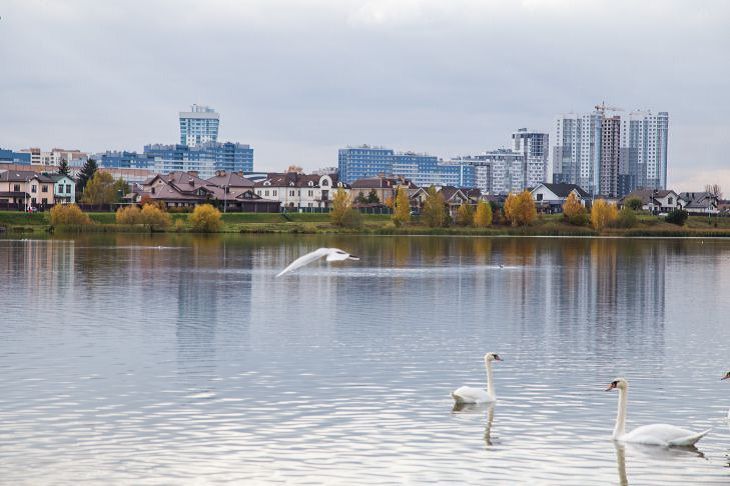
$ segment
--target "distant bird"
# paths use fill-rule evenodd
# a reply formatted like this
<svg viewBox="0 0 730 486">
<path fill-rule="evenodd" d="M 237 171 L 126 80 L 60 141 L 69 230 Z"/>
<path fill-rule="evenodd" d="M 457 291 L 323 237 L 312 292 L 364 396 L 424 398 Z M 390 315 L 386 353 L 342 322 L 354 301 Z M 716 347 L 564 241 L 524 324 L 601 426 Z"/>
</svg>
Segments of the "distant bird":
<svg viewBox="0 0 730 486">
<path fill-rule="evenodd" d="M 503 264 L 499 264 L 499 268 L 504 268 L 504 265 Z"/>
<path fill-rule="evenodd" d="M 721 380 L 730 379 L 730 371 L 728 371 L 721 379 Z M 730 419 L 730 409 L 728 412 L 727 418 Z"/>
<path fill-rule="evenodd" d="M 335 248 L 320 248 L 316 250 L 300 257 L 295 260 L 275 277 L 279 277 L 287 273 L 297 269 L 314 261 L 326 256 L 326 262 L 350 260 L 359 260 L 359 257 L 350 254 L 342 250 Z"/>
<path fill-rule="evenodd" d="M 492 361 L 502 361 L 501 357 L 496 353 L 490 353 L 484 355 L 484 361 L 487 373 L 487 390 L 466 386 L 462 386 L 451 393 L 452 398 L 455 400 L 456 404 L 463 404 L 478 403 L 495 402 L 496 400 L 492 375 Z"/>
<path fill-rule="evenodd" d="M 708 433 L 710 429 L 698 433 L 668 424 L 653 424 L 638 427 L 627 433 L 625 431 L 625 423 L 627 412 L 627 397 L 628 381 L 623 378 L 618 378 L 609 384 L 605 391 L 609 391 L 615 389 L 619 389 L 619 401 L 616 422 L 612 437 L 616 441 L 668 447 L 669 446 L 692 446 Z"/>
</svg>

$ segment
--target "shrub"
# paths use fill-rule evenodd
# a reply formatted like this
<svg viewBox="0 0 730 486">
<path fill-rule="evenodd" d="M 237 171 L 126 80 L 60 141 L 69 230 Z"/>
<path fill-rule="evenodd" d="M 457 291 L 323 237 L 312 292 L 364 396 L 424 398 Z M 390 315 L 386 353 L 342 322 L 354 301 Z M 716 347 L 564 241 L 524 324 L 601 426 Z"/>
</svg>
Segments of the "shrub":
<svg viewBox="0 0 730 486">
<path fill-rule="evenodd" d="M 148 224 L 154 229 L 163 229 L 168 227 L 171 223 L 171 219 L 170 215 L 163 211 L 158 206 L 151 204 L 146 204 L 142 209 L 140 213 L 141 221 L 144 224 Z"/>
<path fill-rule="evenodd" d="M 583 211 L 568 217 L 566 219 L 569 224 L 576 226 L 583 226 L 587 225 L 589 221 L 589 218 L 584 208 Z"/>
<path fill-rule="evenodd" d="M 93 223 L 88 216 L 75 204 L 56 204 L 50 211 L 50 221 L 52 226 L 73 225 L 89 225 Z"/>
<path fill-rule="evenodd" d="M 115 222 L 118 224 L 140 224 L 141 220 L 140 209 L 135 205 L 124 207 L 125 208 L 120 208 L 116 211 L 115 218 Z"/>
<path fill-rule="evenodd" d="M 444 198 L 442 194 L 436 190 L 434 186 L 430 186 L 427 191 L 427 196 L 422 208 L 421 215 L 422 220 L 431 228 L 438 227 L 442 227 L 448 224 Z"/>
<path fill-rule="evenodd" d="M 590 218 L 592 226 L 599 231 L 608 226 L 612 225 L 618 219 L 618 211 L 615 204 L 609 203 L 603 199 L 594 200 L 591 212 L 591 216 Z"/>
<path fill-rule="evenodd" d="M 474 216 L 472 206 L 466 202 L 463 202 L 459 207 L 457 211 L 456 218 L 456 224 L 460 226 L 471 226 L 474 220 Z"/>
<path fill-rule="evenodd" d="M 637 222 L 637 218 L 635 212 L 629 206 L 625 206 L 618 212 L 618 216 L 615 222 L 615 226 L 621 228 L 631 228 L 635 226 Z"/>
<path fill-rule="evenodd" d="M 492 224 L 493 214 L 491 205 L 484 201 L 480 201 L 478 202 L 473 224 L 477 227 L 487 227 Z"/>
<path fill-rule="evenodd" d="M 177 219 L 174 224 L 174 228 L 176 232 L 181 232 L 185 230 L 185 224 L 183 220 L 181 219 Z"/>
<path fill-rule="evenodd" d="M 643 205 L 641 200 L 636 197 L 632 197 L 624 201 L 624 206 L 629 208 L 634 211 L 637 211 L 641 210 Z"/>
<path fill-rule="evenodd" d="M 504 206 L 504 210 L 505 218 L 514 226 L 525 226 L 531 224 L 537 217 L 537 212 L 535 204 L 530 191 L 524 191 L 518 194 L 512 193 L 507 197 Z"/>
<path fill-rule="evenodd" d="M 362 224 L 362 217 L 361 212 L 355 209 L 351 208 L 346 211 L 341 219 L 341 226 L 348 228 L 359 228 Z"/>
<path fill-rule="evenodd" d="M 667 214 L 665 220 L 669 223 L 671 223 L 676 225 L 683 226 L 688 218 L 688 212 L 684 210 L 680 209 L 676 209 Z"/>
<path fill-rule="evenodd" d="M 193 231 L 198 232 L 215 232 L 220 230 L 222 224 L 221 219 L 221 212 L 210 204 L 203 204 L 201 205 L 197 205 L 194 210 L 189 216 L 190 225 Z"/>
</svg>

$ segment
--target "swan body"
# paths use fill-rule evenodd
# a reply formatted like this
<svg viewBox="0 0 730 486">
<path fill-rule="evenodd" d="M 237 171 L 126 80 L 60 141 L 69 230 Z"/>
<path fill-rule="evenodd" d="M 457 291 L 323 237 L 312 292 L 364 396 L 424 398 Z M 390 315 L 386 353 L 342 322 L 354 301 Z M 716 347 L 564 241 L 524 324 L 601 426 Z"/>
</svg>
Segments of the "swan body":
<svg viewBox="0 0 730 486">
<path fill-rule="evenodd" d="M 730 371 L 729 371 L 720 379 L 723 380 L 730 379 Z M 730 410 L 728 410 L 727 417 L 728 420 L 730 420 Z"/>
<path fill-rule="evenodd" d="M 321 258 L 326 257 L 326 262 L 349 260 L 359 260 L 359 257 L 355 256 L 336 248 L 320 248 L 296 259 L 277 275 L 275 277 L 279 277 L 287 273 L 297 269 Z"/>
<path fill-rule="evenodd" d="M 619 393 L 619 399 L 617 416 L 612 438 L 617 441 L 667 447 L 674 446 L 692 446 L 708 433 L 710 429 L 698 433 L 668 424 L 654 424 L 637 427 L 629 432 L 625 432 L 625 423 L 627 412 L 627 401 L 628 381 L 619 377 L 610 384 L 606 391 L 618 389 Z"/>
<path fill-rule="evenodd" d="M 484 357 L 485 366 L 487 374 L 487 390 L 466 386 L 459 387 L 450 394 L 457 404 L 468 404 L 494 402 L 496 401 L 492 376 L 492 361 L 502 361 L 501 357 L 495 353 L 487 353 Z"/>
</svg>

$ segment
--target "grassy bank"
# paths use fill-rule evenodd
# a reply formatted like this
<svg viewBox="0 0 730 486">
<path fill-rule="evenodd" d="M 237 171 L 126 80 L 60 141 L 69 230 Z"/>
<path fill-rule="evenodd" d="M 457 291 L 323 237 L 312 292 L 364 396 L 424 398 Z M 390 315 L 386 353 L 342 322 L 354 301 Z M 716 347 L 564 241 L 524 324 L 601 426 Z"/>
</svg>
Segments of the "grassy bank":
<svg viewBox="0 0 730 486">
<path fill-rule="evenodd" d="M 597 235 L 635 237 L 730 237 L 730 218 L 712 218 L 691 216 L 684 227 L 666 223 L 662 218 L 644 214 L 638 216 L 636 225 L 630 229 L 608 228 L 599 233 L 587 226 L 573 226 L 564 222 L 561 215 L 543 215 L 532 225 L 525 227 L 516 227 L 497 225 L 487 228 L 458 227 L 430 228 L 417 223 L 396 227 L 387 215 L 363 215 L 363 226 L 356 229 L 339 227 L 332 225 L 328 214 L 301 213 L 282 214 L 272 213 L 227 213 L 222 215 L 222 233 L 240 233 L 351 234 L 408 235 L 521 236 L 593 236 Z M 11 211 L 0 211 L 0 226 L 8 231 L 22 233 L 46 232 L 51 229 L 48 212 L 31 214 Z M 58 228 L 54 230 L 65 232 L 127 232 L 150 233 L 149 225 L 116 225 L 114 213 L 87 213 L 95 224 L 86 227 Z M 166 231 L 189 232 L 188 214 L 176 214 L 171 215 L 174 224 Z"/>
</svg>

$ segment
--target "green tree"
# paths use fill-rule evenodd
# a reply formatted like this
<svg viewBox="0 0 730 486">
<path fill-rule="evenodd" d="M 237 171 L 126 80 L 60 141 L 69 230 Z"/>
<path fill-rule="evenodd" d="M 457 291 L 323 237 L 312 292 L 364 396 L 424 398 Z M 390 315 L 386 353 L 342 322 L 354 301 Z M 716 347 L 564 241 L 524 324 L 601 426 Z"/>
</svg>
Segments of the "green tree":
<svg viewBox="0 0 730 486">
<path fill-rule="evenodd" d="M 368 194 L 366 202 L 372 204 L 379 204 L 380 202 L 379 198 L 375 189 L 371 189 L 371 190 Z"/>
<path fill-rule="evenodd" d="M 630 228 L 636 225 L 637 219 L 635 212 L 628 206 L 624 206 L 618 213 L 617 221 L 615 221 L 615 225 L 622 228 Z"/>
<path fill-rule="evenodd" d="M 456 224 L 460 226 L 472 226 L 474 219 L 474 213 L 472 207 L 468 202 L 463 202 L 459 207 L 457 211 L 456 218 Z"/>
<path fill-rule="evenodd" d="M 121 177 L 114 182 L 114 188 L 116 196 L 116 202 L 120 202 L 125 195 L 129 193 L 130 189 L 129 184 Z"/>
<path fill-rule="evenodd" d="M 427 196 L 423 206 L 422 215 L 422 219 L 428 227 L 444 227 L 447 221 L 447 217 L 444 198 L 442 194 L 436 190 L 435 186 L 430 186 L 427 191 Z"/>
<path fill-rule="evenodd" d="M 94 159 L 88 159 L 83 166 L 77 177 L 76 188 L 77 194 L 82 194 L 87 184 L 92 178 L 97 171 L 98 167 Z"/>
<path fill-rule="evenodd" d="M 477 207 L 474 218 L 474 226 L 479 227 L 489 227 L 492 223 L 493 217 L 492 206 L 485 201 L 482 200 L 477 203 Z"/>
<path fill-rule="evenodd" d="M 114 203 L 117 199 L 117 194 L 115 188 L 115 182 L 112 175 L 106 172 L 97 171 L 91 179 L 86 184 L 83 193 L 82 201 L 89 204 L 97 205 Z"/>
<path fill-rule="evenodd" d="M 396 226 L 410 222 L 410 201 L 409 201 L 407 188 L 403 186 L 398 186 L 396 189 L 396 196 L 395 198 L 392 219 Z"/>
<path fill-rule="evenodd" d="M 638 211 L 641 210 L 643 205 L 641 200 L 637 197 L 631 197 L 624 201 L 624 206 L 629 208 L 634 211 Z"/>
<path fill-rule="evenodd" d="M 675 225 L 683 226 L 688 218 L 689 215 L 687 211 L 680 209 L 675 209 L 668 213 L 665 219 L 668 223 L 677 224 Z"/>
<path fill-rule="evenodd" d="M 59 168 L 58 173 L 63 175 L 66 176 L 70 176 L 70 169 L 66 160 L 65 159 L 61 159 L 61 161 L 59 165 Z"/>
</svg>

